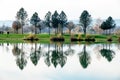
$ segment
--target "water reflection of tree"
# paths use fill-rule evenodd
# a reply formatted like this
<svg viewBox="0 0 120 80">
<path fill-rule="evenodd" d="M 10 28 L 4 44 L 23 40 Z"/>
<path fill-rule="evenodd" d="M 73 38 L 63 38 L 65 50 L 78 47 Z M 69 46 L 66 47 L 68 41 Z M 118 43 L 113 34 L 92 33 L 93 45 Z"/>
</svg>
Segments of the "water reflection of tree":
<svg viewBox="0 0 120 80">
<path fill-rule="evenodd" d="M 16 63 L 17 65 L 21 70 L 24 69 L 25 65 L 26 67 L 27 62 L 26 58 L 25 53 L 23 50 L 23 42 L 22 45 L 21 50 L 18 46 L 18 44 L 15 44 L 12 50 L 14 56 L 16 56 Z"/>
<path fill-rule="evenodd" d="M 51 58 L 50 53 L 50 44 L 48 44 L 48 50 L 46 54 L 45 55 L 45 60 L 44 61 L 48 67 L 51 65 L 50 58 Z"/>
<path fill-rule="evenodd" d="M 83 68 L 87 68 L 88 66 L 89 63 L 90 65 L 90 56 L 88 52 L 86 50 L 86 45 L 84 45 L 83 50 L 79 55 L 79 59 L 80 63 L 81 64 Z"/>
<path fill-rule="evenodd" d="M 69 46 L 67 47 L 69 47 L 65 52 L 66 55 L 71 55 L 72 56 L 74 54 L 75 50 L 71 48 L 71 44 L 69 44 Z"/>
<path fill-rule="evenodd" d="M 103 43 L 103 49 L 100 50 L 101 55 L 106 58 L 110 63 L 114 57 L 115 53 L 113 50 L 110 50 L 110 44 L 106 44 L 105 46 Z"/>
<path fill-rule="evenodd" d="M 67 58 L 65 54 L 63 52 L 63 44 L 60 45 L 62 46 L 59 46 L 55 44 L 55 48 L 52 52 L 51 58 L 52 56 L 51 61 L 55 68 L 56 67 L 57 67 L 58 64 L 62 67 L 66 64 Z"/>
<path fill-rule="evenodd" d="M 48 51 L 45 55 L 45 60 L 44 60 L 46 64 L 48 67 L 52 64 L 53 64 L 55 68 L 56 68 L 58 64 L 62 67 L 66 64 L 67 58 L 63 51 L 63 44 L 58 44 L 60 45 L 56 44 L 55 45 L 53 50 L 50 50 L 50 44 L 48 44 Z"/>
<path fill-rule="evenodd" d="M 36 65 L 37 65 L 37 64 L 39 60 L 41 55 L 40 56 L 41 52 L 41 46 L 40 44 L 38 50 L 37 47 L 37 43 L 35 43 L 35 50 L 30 54 L 30 58 L 33 64 Z"/>
</svg>

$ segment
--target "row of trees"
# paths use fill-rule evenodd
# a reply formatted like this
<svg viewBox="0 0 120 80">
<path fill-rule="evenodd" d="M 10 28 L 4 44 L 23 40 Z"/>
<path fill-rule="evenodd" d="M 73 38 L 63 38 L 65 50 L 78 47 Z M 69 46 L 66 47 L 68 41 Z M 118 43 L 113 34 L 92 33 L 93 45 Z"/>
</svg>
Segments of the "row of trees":
<svg viewBox="0 0 120 80">
<path fill-rule="evenodd" d="M 50 28 L 54 28 L 55 30 L 55 34 L 59 33 L 63 34 L 63 29 L 65 26 L 69 29 L 69 33 L 71 34 L 71 30 L 74 28 L 74 24 L 72 22 L 68 22 L 66 14 L 65 15 L 64 11 L 61 11 L 61 12 L 59 15 L 57 11 L 55 11 L 52 15 L 50 11 L 48 11 L 48 12 L 45 16 L 44 22 L 47 27 L 48 25 L 49 31 L 49 36 L 50 34 Z M 22 8 L 17 12 L 16 17 L 17 20 L 13 22 L 12 28 L 13 27 L 15 31 L 17 31 L 18 34 L 18 29 L 20 29 L 21 27 L 22 31 L 22 35 L 23 33 L 23 27 L 26 23 L 28 15 L 26 11 L 25 12 L 24 8 Z M 86 35 L 87 28 L 89 27 L 92 21 L 91 15 L 89 14 L 87 10 L 84 10 L 80 16 L 79 20 L 80 26 L 81 26 L 84 33 Z M 115 28 L 116 25 L 114 21 L 110 15 L 106 21 L 102 22 L 103 23 L 99 25 L 99 29 L 100 27 L 101 29 L 106 31 L 106 34 L 109 29 L 109 35 L 111 30 L 111 29 Z M 37 12 L 35 12 L 30 19 L 30 23 L 35 27 L 35 34 L 37 34 L 37 29 L 39 28 L 41 32 L 41 27 L 44 27 L 40 25 L 41 20 L 40 17 L 39 17 Z"/>
<path fill-rule="evenodd" d="M 67 17 L 65 13 L 62 11 L 59 15 L 57 11 L 55 11 L 53 15 L 52 15 L 50 11 L 48 11 L 48 12 L 45 16 L 45 23 L 47 27 L 48 25 L 49 29 L 49 35 L 50 33 L 50 29 L 52 26 L 55 30 L 55 34 L 59 32 L 57 31 L 60 31 L 63 35 L 63 28 L 67 22 Z M 24 8 L 22 8 L 17 12 L 16 17 L 17 20 L 13 22 L 12 28 L 13 26 L 14 30 L 16 30 L 18 34 L 18 30 L 18 29 L 22 28 L 22 35 L 23 33 L 23 26 L 24 26 L 27 19 L 27 15 L 28 17 L 26 10 L 25 12 Z M 39 17 L 37 12 L 35 12 L 32 16 L 30 20 L 30 22 L 35 28 L 35 34 L 37 34 L 37 28 L 40 28 L 41 27 L 40 23 L 41 19 Z M 58 30 L 59 26 L 61 29 L 61 30 Z"/>
</svg>

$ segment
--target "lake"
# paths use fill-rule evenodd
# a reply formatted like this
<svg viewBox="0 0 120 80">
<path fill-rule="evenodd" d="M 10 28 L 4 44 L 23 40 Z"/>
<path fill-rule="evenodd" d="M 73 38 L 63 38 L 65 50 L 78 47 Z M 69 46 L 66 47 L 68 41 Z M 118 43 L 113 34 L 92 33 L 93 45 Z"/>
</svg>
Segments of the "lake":
<svg viewBox="0 0 120 80">
<path fill-rule="evenodd" d="M 120 44 L 74 44 L 64 44 L 60 43 L 52 44 L 30 43 L 0 43 L 0 80 L 120 80 Z"/>
</svg>

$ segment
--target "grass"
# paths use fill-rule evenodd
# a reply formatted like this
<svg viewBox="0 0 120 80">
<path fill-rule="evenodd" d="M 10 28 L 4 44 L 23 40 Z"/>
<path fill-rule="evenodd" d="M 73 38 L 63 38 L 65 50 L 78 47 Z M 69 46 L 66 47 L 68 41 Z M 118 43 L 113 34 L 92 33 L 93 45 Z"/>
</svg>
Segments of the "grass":
<svg viewBox="0 0 120 80">
<path fill-rule="evenodd" d="M 14 43 L 21 42 L 26 42 L 22 39 L 28 36 L 30 34 L 8 34 L 10 35 L 4 34 L 0 34 L 0 43 L 9 42 L 13 43 L 16 42 Z M 110 37 L 111 37 L 113 41 L 111 42 L 116 43 L 118 42 L 118 38 L 120 37 L 119 35 L 109 35 L 111 36 L 106 35 L 94 34 L 88 34 L 91 36 L 95 38 L 96 40 L 95 44 L 96 43 L 107 43 L 108 41 L 106 40 Z M 48 35 L 50 34 L 37 34 L 37 36 L 40 40 L 39 39 L 38 43 L 50 43 L 50 37 L 55 36 L 54 34 Z M 63 36 L 65 39 L 65 43 L 71 43 L 71 39 L 70 41 L 71 36 L 68 34 L 64 34 L 64 36 Z M 84 40 L 85 38 L 85 35 L 83 34 L 81 34 L 81 36 Z M 74 37 L 77 38 L 78 36 L 78 34 L 75 34 Z M 83 42 L 79 42 L 80 43 L 84 43 L 84 41 Z M 78 43 L 78 42 L 74 42 L 77 43 Z"/>
</svg>

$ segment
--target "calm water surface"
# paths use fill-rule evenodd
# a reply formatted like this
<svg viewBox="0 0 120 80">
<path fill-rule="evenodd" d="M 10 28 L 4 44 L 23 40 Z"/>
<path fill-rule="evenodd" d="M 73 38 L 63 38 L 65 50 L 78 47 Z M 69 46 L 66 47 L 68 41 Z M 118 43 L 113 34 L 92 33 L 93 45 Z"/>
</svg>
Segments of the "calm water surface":
<svg viewBox="0 0 120 80">
<path fill-rule="evenodd" d="M 120 45 L 118 44 L 93 44 L 89 45 L 87 44 L 59 44 L 61 43 L 55 44 L 50 44 L 30 43 L 21 43 L 15 44 L 1 43 L 0 46 L 0 80 L 120 80 Z"/>
</svg>

